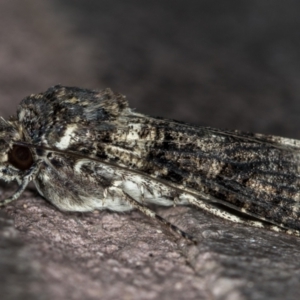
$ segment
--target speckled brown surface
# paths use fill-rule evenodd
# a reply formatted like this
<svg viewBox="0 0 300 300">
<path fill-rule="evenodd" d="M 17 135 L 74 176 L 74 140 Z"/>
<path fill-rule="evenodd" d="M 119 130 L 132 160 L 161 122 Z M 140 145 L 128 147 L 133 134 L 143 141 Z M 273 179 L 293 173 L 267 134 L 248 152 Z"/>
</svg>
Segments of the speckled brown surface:
<svg viewBox="0 0 300 300">
<path fill-rule="evenodd" d="M 5 0 L 0 3 L 0 35 L 1 39 L 0 58 L 0 113 L 5 116 L 14 113 L 17 104 L 25 95 L 42 91 L 54 84 L 74 85 L 91 88 L 111 88 L 128 96 L 129 102 L 141 112 L 218 127 L 239 129 L 277 134 L 299 138 L 300 89 L 299 1 L 250 2 L 224 1 L 153 1 L 146 3 L 138 1 L 70 1 Z M 233 224 L 188 207 L 157 209 L 158 213 L 199 239 L 199 246 L 191 246 L 155 222 L 136 212 L 121 214 L 106 212 L 83 214 L 67 214 L 58 211 L 29 188 L 18 201 L 0 211 L 0 283 L 1 299 L 244 299 L 299 299 L 300 269 L 299 239 L 290 236 Z M 14 189 L 1 187 L 1 197 L 9 195 Z"/>
</svg>

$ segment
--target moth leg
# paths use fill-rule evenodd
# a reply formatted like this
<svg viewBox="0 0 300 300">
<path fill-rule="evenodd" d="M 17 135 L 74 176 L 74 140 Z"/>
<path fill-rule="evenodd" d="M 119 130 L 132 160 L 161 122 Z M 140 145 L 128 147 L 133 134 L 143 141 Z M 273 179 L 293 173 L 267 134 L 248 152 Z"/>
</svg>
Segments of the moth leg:
<svg viewBox="0 0 300 300">
<path fill-rule="evenodd" d="M 167 226 L 173 231 L 177 233 L 183 237 L 184 238 L 197 245 L 197 241 L 194 237 L 183 231 L 176 226 L 166 220 L 147 207 L 143 205 L 138 202 L 128 194 L 126 192 L 122 191 L 122 193 L 125 197 L 126 201 L 134 208 L 139 210 L 140 211 L 144 214 L 151 218 L 155 218 L 163 224 Z"/>
<path fill-rule="evenodd" d="M 29 168 L 23 176 L 19 186 L 16 192 L 10 197 L 4 200 L 1 200 L 0 203 L 0 207 L 4 206 L 13 201 L 17 199 L 23 192 L 29 183 L 31 181 L 35 178 L 38 172 L 39 172 L 40 166 L 41 161 L 37 161 Z"/>
<path fill-rule="evenodd" d="M 180 200 L 178 196 L 175 197 L 173 203 L 174 201 L 173 207 L 176 207 Z"/>
<path fill-rule="evenodd" d="M 141 185 L 140 189 L 141 191 L 141 200 L 144 204 L 145 200 L 144 193 L 145 195 L 144 185 Z"/>
</svg>

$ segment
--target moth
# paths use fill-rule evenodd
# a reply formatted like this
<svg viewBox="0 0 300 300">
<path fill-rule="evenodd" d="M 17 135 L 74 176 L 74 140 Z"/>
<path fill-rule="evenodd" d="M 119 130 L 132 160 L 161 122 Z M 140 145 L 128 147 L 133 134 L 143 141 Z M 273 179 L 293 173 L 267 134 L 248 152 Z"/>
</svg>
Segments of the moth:
<svg viewBox="0 0 300 300">
<path fill-rule="evenodd" d="M 147 116 L 136 112 L 130 108 L 125 97 L 108 89 L 98 91 L 57 85 L 50 88 L 43 93 L 31 95 L 23 99 L 18 108 L 16 116 L 7 121 L 0 117 L 0 178 L 6 181 L 17 180 L 19 189 L 9 198 L 0 202 L 2 207 L 20 196 L 30 181 L 33 181 L 39 193 L 60 210 L 82 212 L 105 209 L 122 212 L 136 208 L 149 217 L 156 218 L 188 239 L 195 241 L 193 237 L 182 231 L 159 216 L 150 208 L 152 204 L 165 206 L 182 205 L 191 205 L 231 221 L 299 235 L 300 231 L 300 187 L 299 164 L 300 141 L 281 137 L 224 130 L 195 126 L 180 122 Z"/>
</svg>

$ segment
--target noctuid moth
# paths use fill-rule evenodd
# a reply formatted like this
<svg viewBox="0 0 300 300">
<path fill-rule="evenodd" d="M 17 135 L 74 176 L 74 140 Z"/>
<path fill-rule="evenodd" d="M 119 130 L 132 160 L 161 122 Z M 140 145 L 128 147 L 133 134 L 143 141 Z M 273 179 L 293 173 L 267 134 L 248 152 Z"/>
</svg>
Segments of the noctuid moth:
<svg viewBox="0 0 300 300">
<path fill-rule="evenodd" d="M 7 121 L 0 117 L 0 178 L 6 181 L 17 180 L 19 187 L 13 196 L 0 202 L 0 206 L 4 206 L 19 197 L 30 181 L 34 182 L 40 194 L 62 211 L 87 211 L 107 209 L 120 212 L 135 209 L 168 225 L 183 236 L 194 241 L 193 238 L 156 214 L 149 207 L 150 203 L 165 206 L 178 205 L 191 205 L 232 221 L 289 233 L 299 236 L 300 228 L 300 190 L 299 159 L 300 141 L 281 137 L 222 130 L 205 127 L 194 126 L 171 120 L 150 117 L 133 111 L 124 96 L 114 93 L 109 89 L 98 91 L 57 85 L 50 88 L 44 93 L 27 96 L 19 105 L 16 116 Z"/>
</svg>

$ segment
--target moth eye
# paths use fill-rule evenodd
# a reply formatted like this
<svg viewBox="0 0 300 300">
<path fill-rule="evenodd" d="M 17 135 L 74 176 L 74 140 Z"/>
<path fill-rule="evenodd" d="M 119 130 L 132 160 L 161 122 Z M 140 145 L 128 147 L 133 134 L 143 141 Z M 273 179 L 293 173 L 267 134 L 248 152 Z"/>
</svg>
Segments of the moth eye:
<svg viewBox="0 0 300 300">
<path fill-rule="evenodd" d="M 15 167 L 21 170 L 25 170 L 29 169 L 32 166 L 33 162 L 33 158 L 30 149 L 26 147 L 22 146 L 14 145 L 12 149 L 9 151 L 8 156 L 8 162 L 14 166 Z"/>
</svg>

